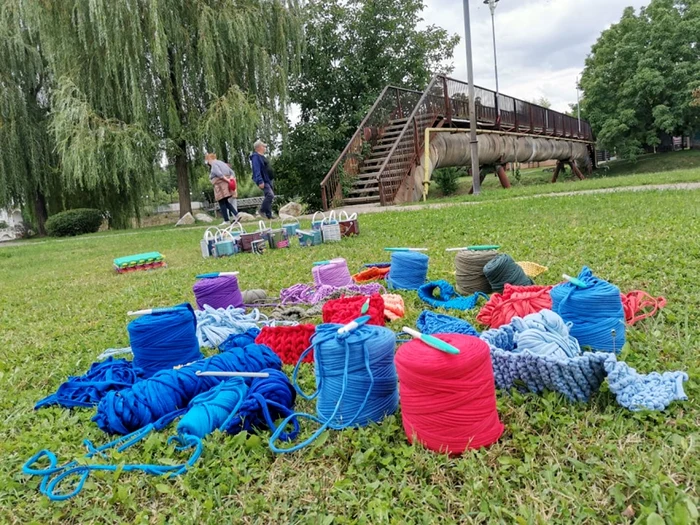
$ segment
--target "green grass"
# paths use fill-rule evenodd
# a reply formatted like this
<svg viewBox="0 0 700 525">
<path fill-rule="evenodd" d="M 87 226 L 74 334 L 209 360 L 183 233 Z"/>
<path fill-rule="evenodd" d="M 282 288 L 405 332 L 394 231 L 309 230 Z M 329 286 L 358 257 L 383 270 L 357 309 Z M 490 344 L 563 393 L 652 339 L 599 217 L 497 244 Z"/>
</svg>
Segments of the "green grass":
<svg viewBox="0 0 700 525">
<path fill-rule="evenodd" d="M 222 261 L 201 259 L 198 242 L 203 229 L 144 230 L 121 236 L 93 236 L 0 249 L 0 522 L 5 523 L 495 523 L 691 523 L 700 480 L 698 387 L 700 335 L 700 192 L 667 191 L 579 196 L 521 201 L 488 202 L 478 207 L 399 211 L 361 216 L 362 236 L 333 245 L 241 256 Z M 452 280 L 453 256 L 444 252 L 445 247 L 495 242 L 518 260 L 532 260 L 551 267 L 537 282 L 553 284 L 562 273 L 575 273 L 584 263 L 625 290 L 642 289 L 668 298 L 668 306 L 658 315 L 629 329 L 629 346 L 622 358 L 642 372 L 682 369 L 689 373 L 688 402 L 673 404 L 665 413 L 633 413 L 617 405 L 605 386 L 588 404 L 573 404 L 553 392 L 544 396 L 498 393 L 498 409 L 507 431 L 494 446 L 451 459 L 407 444 L 398 414 L 368 428 L 329 432 L 315 445 L 292 455 L 276 456 L 266 446 L 268 435 L 231 437 L 216 433 L 206 439 L 203 457 L 189 473 L 173 480 L 133 473 L 93 475 L 81 494 L 68 502 L 52 503 L 38 493 L 38 482 L 21 474 L 21 464 L 41 448 L 49 448 L 63 461 L 81 456 L 85 437 L 100 445 L 109 439 L 90 420 L 94 410 L 33 409 L 34 402 L 51 392 L 70 375 L 82 373 L 103 349 L 128 344 L 125 311 L 192 300 L 193 276 L 198 272 L 237 269 L 243 288 L 264 288 L 273 293 L 297 282 L 311 281 L 311 262 L 342 255 L 353 269 L 366 262 L 386 259 L 382 246 L 421 245 L 431 248 L 430 278 Z M 167 256 L 168 269 L 123 275 L 110 271 L 113 257 L 156 249 Z M 172 426 L 124 454 L 122 462 L 157 462 L 180 457 L 164 444 L 173 431 Z M 406 293 L 407 318 L 391 327 L 414 323 L 423 307 L 414 293 Z M 312 382 L 312 367 L 304 365 L 303 382 Z M 312 403 L 298 403 L 300 409 L 314 412 Z M 635 514 L 632 520 L 622 514 L 629 506 Z"/>
</svg>

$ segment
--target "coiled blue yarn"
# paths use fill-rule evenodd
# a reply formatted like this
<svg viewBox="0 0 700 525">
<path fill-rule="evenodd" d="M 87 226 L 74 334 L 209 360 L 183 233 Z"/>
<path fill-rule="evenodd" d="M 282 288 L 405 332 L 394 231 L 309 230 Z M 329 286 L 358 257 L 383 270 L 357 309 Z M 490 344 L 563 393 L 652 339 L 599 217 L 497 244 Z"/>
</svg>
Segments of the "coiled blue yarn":
<svg viewBox="0 0 700 525">
<path fill-rule="evenodd" d="M 364 426 L 376 422 L 395 412 L 398 407 L 398 380 L 393 358 L 396 338 L 392 331 L 382 327 L 366 325 L 340 336 L 337 332 L 342 325 L 334 324 L 323 324 L 318 326 L 312 340 L 312 346 L 301 355 L 293 373 L 293 381 L 299 395 L 308 400 L 316 399 L 317 416 L 299 412 L 286 418 L 273 433 L 269 441 L 270 449 L 278 453 L 294 452 L 310 444 L 328 428 L 335 429 Z M 294 418 L 307 418 L 322 425 L 305 441 L 288 448 L 280 448 L 275 445 L 288 423 Z M 297 379 L 299 368 L 305 357 L 313 348 L 317 390 L 311 394 L 304 393 L 298 386 Z"/>
<path fill-rule="evenodd" d="M 417 252 L 393 252 L 391 258 L 391 268 L 386 280 L 390 289 L 405 290 L 416 290 L 426 282 L 429 262 L 429 257 L 423 253 Z"/>
<path fill-rule="evenodd" d="M 455 290 L 447 281 L 443 280 L 434 281 L 421 285 L 418 290 L 418 294 L 421 300 L 433 307 L 437 308 L 454 309 L 464 311 L 472 309 L 476 306 L 479 298 L 489 299 L 488 295 L 482 292 L 477 292 L 470 296 L 461 296 Z M 439 296 L 435 298 L 434 294 L 435 290 L 439 290 Z"/>
<path fill-rule="evenodd" d="M 247 331 L 241 334 L 233 334 L 230 336 L 222 343 L 218 347 L 220 351 L 227 351 L 233 348 L 244 348 L 249 345 L 255 343 L 255 340 L 260 333 L 260 329 L 256 328 L 249 328 Z"/>
<path fill-rule="evenodd" d="M 588 288 L 580 288 L 568 282 L 555 286 L 550 292 L 552 299 L 552 310 L 559 314 L 566 323 L 573 323 L 570 332 L 583 347 L 589 347 L 593 350 L 620 353 L 626 339 L 626 330 L 625 317 L 619 288 L 605 281 L 594 276 L 591 270 L 584 266 L 577 278 L 587 284 Z"/>
<path fill-rule="evenodd" d="M 142 369 L 146 378 L 162 370 L 171 369 L 175 366 L 186 364 L 203 358 L 199 348 L 199 344 L 196 334 L 196 319 L 193 308 L 187 302 L 171 308 L 154 309 L 153 313 L 142 316 L 130 322 L 127 328 L 134 357 L 134 366 Z"/>
<path fill-rule="evenodd" d="M 178 369 L 162 371 L 148 379 L 137 383 L 132 388 L 117 392 L 109 392 L 99 403 L 96 415 L 92 418 L 102 430 L 109 433 L 126 434 L 139 429 L 151 423 L 156 423 L 183 408 L 197 395 L 210 389 L 222 381 L 220 377 L 197 376 L 196 371 L 237 371 L 258 372 L 266 368 L 281 369 L 281 360 L 269 347 L 262 345 L 250 345 L 245 348 L 233 348 L 228 351 Z"/>
<path fill-rule="evenodd" d="M 443 314 L 439 314 L 431 311 L 425 310 L 420 315 L 416 323 L 418 330 L 423 333 L 430 335 L 438 333 L 452 333 L 476 336 L 480 335 L 473 326 L 467 321 Z"/>
</svg>

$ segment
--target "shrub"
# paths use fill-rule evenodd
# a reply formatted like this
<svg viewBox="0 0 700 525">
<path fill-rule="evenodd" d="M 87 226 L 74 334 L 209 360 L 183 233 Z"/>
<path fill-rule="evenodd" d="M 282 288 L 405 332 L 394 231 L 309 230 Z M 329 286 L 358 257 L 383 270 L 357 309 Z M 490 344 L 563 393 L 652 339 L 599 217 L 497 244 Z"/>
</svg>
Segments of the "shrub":
<svg viewBox="0 0 700 525">
<path fill-rule="evenodd" d="M 46 230 L 48 235 L 57 237 L 66 236 L 72 236 L 97 232 L 103 220 L 103 215 L 99 210 L 93 209 L 74 209 L 58 213 L 50 217 L 46 223 Z"/>
<path fill-rule="evenodd" d="M 4 221 L 0 221 L 0 229 L 5 229 L 9 228 L 9 227 L 8 223 Z"/>
<path fill-rule="evenodd" d="M 458 190 L 458 179 L 462 174 L 460 170 L 456 168 L 443 168 L 435 171 L 432 177 L 443 196 L 453 195 Z"/>
</svg>

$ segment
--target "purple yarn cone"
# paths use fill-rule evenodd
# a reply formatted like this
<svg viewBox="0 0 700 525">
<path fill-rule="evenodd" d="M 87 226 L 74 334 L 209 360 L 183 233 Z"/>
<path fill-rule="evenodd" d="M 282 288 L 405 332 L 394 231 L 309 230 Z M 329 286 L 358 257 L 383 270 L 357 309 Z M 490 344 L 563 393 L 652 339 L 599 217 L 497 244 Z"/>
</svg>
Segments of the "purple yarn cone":
<svg viewBox="0 0 700 525">
<path fill-rule="evenodd" d="M 238 285 L 238 280 L 236 276 L 222 276 L 214 278 L 198 280 L 193 287 L 193 291 L 195 296 L 198 309 L 202 310 L 205 304 L 215 309 L 233 306 L 237 308 L 242 307 L 244 303 L 242 295 Z"/>
</svg>

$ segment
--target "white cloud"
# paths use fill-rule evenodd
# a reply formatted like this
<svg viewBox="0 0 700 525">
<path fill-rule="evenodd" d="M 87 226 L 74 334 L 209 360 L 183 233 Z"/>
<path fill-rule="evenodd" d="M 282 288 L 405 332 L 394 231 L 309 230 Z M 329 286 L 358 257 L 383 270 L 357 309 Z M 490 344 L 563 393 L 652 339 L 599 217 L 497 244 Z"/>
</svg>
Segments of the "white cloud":
<svg viewBox="0 0 700 525">
<path fill-rule="evenodd" d="M 630 6 L 637 8 L 647 4 L 649 0 L 499 0 L 495 15 L 500 91 L 520 99 L 530 100 L 544 96 L 550 100 L 555 110 L 566 111 L 569 104 L 576 101 L 575 80 L 582 70 L 591 47 L 603 30 L 619 20 L 625 7 Z M 495 88 L 490 10 L 481 0 L 470 0 L 475 84 L 491 89 Z M 462 0 L 426 0 L 427 7 L 423 14 L 426 24 L 435 24 L 463 37 L 464 33 Z M 453 77 L 466 80 L 466 55 L 463 39 L 455 51 Z"/>
</svg>

